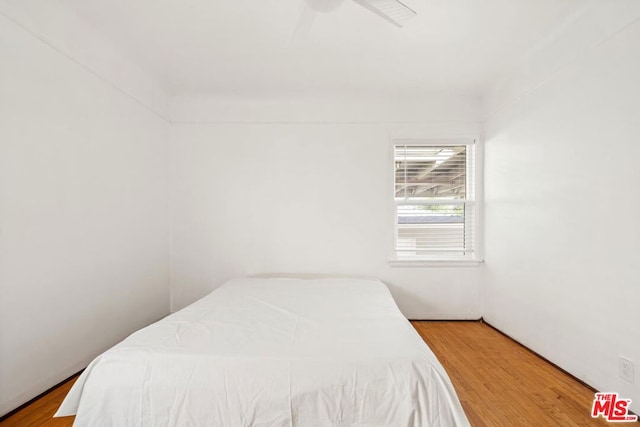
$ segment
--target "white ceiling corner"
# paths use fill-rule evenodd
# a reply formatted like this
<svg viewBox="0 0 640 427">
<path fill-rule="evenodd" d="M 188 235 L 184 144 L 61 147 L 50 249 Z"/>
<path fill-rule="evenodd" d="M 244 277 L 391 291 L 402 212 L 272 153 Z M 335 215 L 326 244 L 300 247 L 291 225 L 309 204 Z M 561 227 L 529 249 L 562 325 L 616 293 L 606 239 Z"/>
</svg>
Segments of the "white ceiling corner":
<svg viewBox="0 0 640 427">
<path fill-rule="evenodd" d="M 305 97 L 332 94 L 344 96 L 364 94 L 393 97 L 417 97 L 435 92 L 481 96 L 504 71 L 515 66 L 520 58 L 585 4 L 583 0 L 412 0 L 411 5 L 419 14 L 403 28 L 397 28 L 350 0 L 345 0 L 331 13 L 318 13 L 303 40 L 292 41 L 292 35 L 302 10 L 303 0 L 192 0 L 185 2 L 157 0 L 59 0 L 119 46 L 129 58 L 136 58 L 142 68 L 151 72 L 175 94 L 188 92 L 211 93 L 227 97 Z"/>
</svg>

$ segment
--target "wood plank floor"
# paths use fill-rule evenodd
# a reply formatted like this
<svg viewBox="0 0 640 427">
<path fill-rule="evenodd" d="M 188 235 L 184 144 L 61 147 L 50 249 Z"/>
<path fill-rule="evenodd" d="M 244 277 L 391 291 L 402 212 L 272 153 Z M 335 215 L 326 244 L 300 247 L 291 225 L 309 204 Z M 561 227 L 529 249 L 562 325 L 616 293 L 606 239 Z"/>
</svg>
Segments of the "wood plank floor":
<svg viewBox="0 0 640 427">
<path fill-rule="evenodd" d="M 0 426 L 5 427 L 41 427 L 45 426 L 50 427 L 61 427 L 72 426 L 75 417 L 71 417 L 53 418 L 53 415 L 77 378 L 77 375 L 70 379 L 7 418 L 2 422 L 0 422 Z"/>
<path fill-rule="evenodd" d="M 477 322 L 426 322 L 412 322 L 418 332 L 433 350 L 449 374 L 471 423 L 474 427 L 495 426 L 507 426 L 562 427 L 608 425 L 603 419 L 594 420 L 589 416 L 593 395 L 591 390 L 537 356 L 485 324 Z M 76 379 L 67 382 L 1 422 L 0 427 L 54 427 L 71 426 L 74 418 L 68 417 L 55 419 L 51 417 Z"/>
<path fill-rule="evenodd" d="M 601 418 L 595 420 L 589 416 L 595 392 L 528 350 L 484 323 L 476 322 L 412 322 L 418 332 L 428 344 L 448 372 L 471 424 L 475 427 L 494 426 L 526 426 L 545 427 L 597 426 L 610 425 Z"/>
</svg>

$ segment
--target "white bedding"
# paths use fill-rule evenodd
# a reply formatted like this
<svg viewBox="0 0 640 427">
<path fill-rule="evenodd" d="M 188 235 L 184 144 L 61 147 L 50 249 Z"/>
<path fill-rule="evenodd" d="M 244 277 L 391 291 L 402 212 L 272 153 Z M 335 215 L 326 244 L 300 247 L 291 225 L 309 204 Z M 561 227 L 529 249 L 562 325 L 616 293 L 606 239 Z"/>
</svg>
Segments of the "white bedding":
<svg viewBox="0 0 640 427">
<path fill-rule="evenodd" d="M 79 378 L 55 416 L 76 415 L 75 426 L 191 426 L 242 427 L 407 426 L 469 426 L 453 387 L 442 366 L 400 312 L 386 287 L 380 281 L 345 279 L 235 279 L 188 307 L 135 333 L 94 360 Z"/>
</svg>

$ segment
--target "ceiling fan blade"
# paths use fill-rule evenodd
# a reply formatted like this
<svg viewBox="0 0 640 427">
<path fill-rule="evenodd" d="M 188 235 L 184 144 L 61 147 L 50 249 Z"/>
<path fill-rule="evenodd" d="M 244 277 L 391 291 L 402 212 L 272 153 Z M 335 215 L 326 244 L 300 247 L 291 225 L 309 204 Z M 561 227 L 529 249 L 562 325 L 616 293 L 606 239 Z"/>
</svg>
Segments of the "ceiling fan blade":
<svg viewBox="0 0 640 427">
<path fill-rule="evenodd" d="M 417 12 L 408 6 L 401 0 L 354 0 L 355 2 L 399 27 L 403 27 L 409 20 L 417 15 Z"/>
<path fill-rule="evenodd" d="M 300 16 L 291 37 L 290 41 L 294 43 L 298 43 L 304 41 L 308 36 L 310 32 L 314 22 L 316 13 L 307 3 L 306 1 L 302 1 L 302 6 Z"/>
</svg>

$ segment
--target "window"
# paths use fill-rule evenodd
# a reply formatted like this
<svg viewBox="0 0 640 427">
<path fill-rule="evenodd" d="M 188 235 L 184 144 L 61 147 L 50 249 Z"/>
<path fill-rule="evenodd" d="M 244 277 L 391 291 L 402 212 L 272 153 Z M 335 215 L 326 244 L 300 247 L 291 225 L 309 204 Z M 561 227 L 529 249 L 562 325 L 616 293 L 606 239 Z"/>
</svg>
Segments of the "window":
<svg viewBox="0 0 640 427">
<path fill-rule="evenodd" d="M 395 260 L 400 261 L 443 261 L 462 260 L 477 261 L 477 232 L 478 208 L 475 196 L 475 140 L 395 140 L 394 145 L 394 189 L 395 211 Z"/>
</svg>

